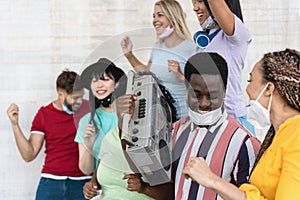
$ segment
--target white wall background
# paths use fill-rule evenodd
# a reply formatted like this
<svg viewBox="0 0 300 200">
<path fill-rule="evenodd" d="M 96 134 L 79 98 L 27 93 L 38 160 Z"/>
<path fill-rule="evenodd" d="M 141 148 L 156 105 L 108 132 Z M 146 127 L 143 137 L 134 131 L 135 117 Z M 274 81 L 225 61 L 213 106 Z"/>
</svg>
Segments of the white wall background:
<svg viewBox="0 0 300 200">
<path fill-rule="evenodd" d="M 55 85 L 55 79 L 62 69 L 67 68 L 80 72 L 87 62 L 94 61 L 99 57 L 105 55 L 110 58 L 120 56 L 121 52 L 118 44 L 122 33 L 152 26 L 152 12 L 154 0 L 139 1 L 135 0 L 50 0 L 46 1 L 28 0 L 5 0 L 0 2 L 0 78 L 1 82 L 0 87 L 1 96 L 0 101 L 0 155 L 1 159 L 0 170 L 0 189 L 1 199 L 16 200 L 22 199 L 26 200 L 33 199 L 38 182 L 44 156 L 42 152 L 35 161 L 28 163 L 24 162 L 18 152 L 8 118 L 5 112 L 11 101 L 20 105 L 20 124 L 28 137 L 29 131 L 33 117 L 39 107 L 48 103 L 56 98 Z M 245 22 L 253 37 L 253 41 L 249 48 L 244 75 L 243 86 L 252 65 L 266 52 L 276 50 L 281 50 L 287 47 L 300 50 L 300 5 L 299 0 L 267 0 L 263 1 L 255 0 L 241 0 Z M 192 33 L 198 29 L 197 20 L 192 10 L 191 0 L 179 0 L 186 12 L 189 26 Z M 142 36 L 144 32 L 142 31 L 137 34 L 147 47 L 151 47 L 153 40 L 148 38 L 143 40 Z M 124 61 L 123 66 L 129 66 Z M 151 29 L 147 29 L 147 33 L 151 32 Z M 147 55 L 142 59 L 147 60 Z M 139 47 L 137 43 L 135 47 Z"/>
</svg>

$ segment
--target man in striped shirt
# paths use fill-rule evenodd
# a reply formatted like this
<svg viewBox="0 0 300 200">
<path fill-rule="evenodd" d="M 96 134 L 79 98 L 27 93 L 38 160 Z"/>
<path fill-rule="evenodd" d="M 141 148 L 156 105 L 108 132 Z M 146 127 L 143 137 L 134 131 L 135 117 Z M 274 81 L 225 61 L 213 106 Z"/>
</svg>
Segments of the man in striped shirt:
<svg viewBox="0 0 300 200">
<path fill-rule="evenodd" d="M 188 97 L 189 115 L 183 118 L 174 124 L 173 130 L 174 158 L 174 168 L 175 192 L 176 200 L 195 199 L 211 200 L 214 199 L 221 199 L 218 195 L 211 190 L 203 187 L 190 179 L 188 179 L 182 175 L 182 171 L 191 157 L 203 157 L 214 172 L 224 179 L 238 186 L 243 183 L 247 182 L 260 145 L 259 141 L 255 138 L 234 119 L 228 116 L 224 107 L 224 103 L 228 74 L 227 62 L 221 56 L 216 53 L 198 53 L 191 57 L 186 64 L 184 73 L 188 92 Z"/>
</svg>

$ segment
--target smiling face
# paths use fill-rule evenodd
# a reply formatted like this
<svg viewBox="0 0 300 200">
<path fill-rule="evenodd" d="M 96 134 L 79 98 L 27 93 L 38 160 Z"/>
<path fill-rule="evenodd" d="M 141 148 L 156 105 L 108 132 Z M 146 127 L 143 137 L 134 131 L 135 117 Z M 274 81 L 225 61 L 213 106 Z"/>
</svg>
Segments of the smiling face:
<svg viewBox="0 0 300 200">
<path fill-rule="evenodd" d="M 103 77 L 99 78 L 93 77 L 91 81 L 91 89 L 94 96 L 100 100 L 105 98 L 113 92 L 115 87 L 115 80 L 111 78 L 106 74 L 104 72 Z"/>
<path fill-rule="evenodd" d="M 156 31 L 157 36 L 158 35 L 162 34 L 165 29 L 169 26 L 170 26 L 170 22 L 163 11 L 161 7 L 157 5 L 154 6 L 153 21 L 153 25 Z"/>
<path fill-rule="evenodd" d="M 204 0 L 192 0 L 193 8 L 194 12 L 195 12 L 198 19 L 200 25 L 202 25 L 205 21 L 210 15 L 210 14 L 203 1 Z"/>
<path fill-rule="evenodd" d="M 211 111 L 216 109 L 222 106 L 225 93 L 223 85 L 223 81 L 219 75 L 208 75 L 192 74 L 190 78 L 188 92 L 188 104 L 191 109 L 192 110 L 196 112 L 207 111 Z"/>
<path fill-rule="evenodd" d="M 68 93 L 65 91 L 62 92 L 63 96 L 63 102 L 68 108 L 70 110 L 74 112 L 77 112 L 80 108 L 83 102 L 84 90 L 82 89 L 83 90 L 76 91 L 70 94 L 66 94 Z"/>
</svg>

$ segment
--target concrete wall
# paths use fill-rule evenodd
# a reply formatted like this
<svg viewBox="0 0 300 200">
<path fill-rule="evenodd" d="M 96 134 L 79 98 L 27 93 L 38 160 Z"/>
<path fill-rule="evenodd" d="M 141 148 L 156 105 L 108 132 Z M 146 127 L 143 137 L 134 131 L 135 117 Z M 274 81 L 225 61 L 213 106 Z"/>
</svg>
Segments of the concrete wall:
<svg viewBox="0 0 300 200">
<path fill-rule="evenodd" d="M 48 103 L 56 98 L 55 85 L 55 79 L 62 69 L 67 68 L 80 72 L 87 63 L 95 61 L 100 56 L 106 56 L 112 59 L 118 58 L 121 54 L 119 44 L 121 37 L 129 32 L 135 39 L 135 47 L 143 48 L 140 56 L 146 61 L 152 45 L 154 41 L 152 29 L 152 18 L 153 0 L 140 1 L 136 0 L 66 0 L 62 1 L 58 0 L 41 1 L 31 0 L 0 1 L 0 78 L 1 82 L 0 87 L 1 96 L 0 101 L 0 153 L 1 157 L 0 172 L 0 189 L 1 199 L 17 200 L 22 199 L 33 199 L 44 159 L 43 150 L 36 160 L 30 163 L 25 163 L 18 152 L 8 118 L 5 112 L 11 101 L 20 105 L 20 122 L 24 132 L 29 136 L 29 131 L 33 117 L 39 107 Z M 251 67 L 265 52 L 283 49 L 287 47 L 300 49 L 300 5 L 298 0 L 275 0 L 255 1 L 241 0 L 245 22 L 253 37 L 253 41 L 249 49 L 244 74 L 243 86 Z M 179 0 L 186 12 L 189 26 L 192 32 L 198 29 L 197 19 L 192 11 L 192 5 L 190 0 Z M 120 65 L 128 68 L 128 64 L 120 58 Z M 142 37 L 147 32 L 146 36 Z"/>
</svg>

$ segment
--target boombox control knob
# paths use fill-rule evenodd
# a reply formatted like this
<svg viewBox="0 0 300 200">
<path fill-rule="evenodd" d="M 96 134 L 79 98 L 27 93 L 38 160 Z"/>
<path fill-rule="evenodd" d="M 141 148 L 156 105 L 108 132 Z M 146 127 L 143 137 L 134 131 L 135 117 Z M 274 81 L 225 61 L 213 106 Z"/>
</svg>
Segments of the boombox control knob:
<svg viewBox="0 0 300 200">
<path fill-rule="evenodd" d="M 136 134 L 140 131 L 136 128 L 135 128 L 132 130 L 133 134 Z"/>
<path fill-rule="evenodd" d="M 138 137 L 134 136 L 131 137 L 132 141 L 133 142 L 137 142 L 138 141 Z"/>
</svg>

